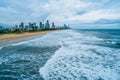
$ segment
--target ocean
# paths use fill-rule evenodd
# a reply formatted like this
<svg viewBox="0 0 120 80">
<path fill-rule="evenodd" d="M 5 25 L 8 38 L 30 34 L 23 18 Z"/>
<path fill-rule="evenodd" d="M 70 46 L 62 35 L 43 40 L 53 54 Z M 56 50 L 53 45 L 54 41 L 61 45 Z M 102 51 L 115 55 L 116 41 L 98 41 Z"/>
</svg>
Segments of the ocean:
<svg viewBox="0 0 120 80">
<path fill-rule="evenodd" d="M 21 40 L 9 42 L 4 42 L 0 43 L 0 80 L 120 80 L 120 30 L 114 29 L 94 29 L 78 30 L 74 30 L 70 29 L 72 30 L 62 30 L 51 33 L 41 36 L 39 36 L 28 38 Z"/>
</svg>

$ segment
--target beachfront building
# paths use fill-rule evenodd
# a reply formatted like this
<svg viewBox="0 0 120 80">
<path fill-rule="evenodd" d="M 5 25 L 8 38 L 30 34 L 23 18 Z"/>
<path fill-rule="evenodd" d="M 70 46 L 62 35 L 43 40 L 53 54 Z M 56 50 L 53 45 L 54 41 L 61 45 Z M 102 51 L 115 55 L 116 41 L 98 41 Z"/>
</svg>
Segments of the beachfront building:
<svg viewBox="0 0 120 80">
<path fill-rule="evenodd" d="M 0 32 L 2 32 L 3 27 L 1 25 L 0 28 Z"/>
<path fill-rule="evenodd" d="M 63 26 L 55 26 L 55 24 L 56 23 L 52 22 L 51 27 L 48 19 L 47 21 L 44 25 L 41 21 L 39 24 L 39 26 L 35 23 L 28 23 L 28 25 L 26 25 L 22 22 L 20 25 L 16 25 L 13 27 L 11 27 L 7 29 L 4 29 L 1 25 L 0 28 L 0 32 L 19 32 L 30 31 L 35 31 L 44 30 L 48 30 L 52 29 L 50 30 L 55 29 L 69 29 L 69 25 L 68 27 L 65 23 Z"/>
<path fill-rule="evenodd" d="M 20 31 L 19 27 L 17 26 L 19 25 L 15 25 L 15 29 L 14 27 L 15 30 L 13 31 Z"/>
<path fill-rule="evenodd" d="M 16 29 L 17 28 L 13 27 L 9 29 L 10 32 L 14 32 Z"/>
<path fill-rule="evenodd" d="M 19 26 L 19 28 L 21 32 L 24 31 L 24 23 L 22 22 Z"/>
<path fill-rule="evenodd" d="M 29 31 L 29 26 L 25 25 L 24 31 Z"/>
<path fill-rule="evenodd" d="M 32 25 L 32 29 L 33 31 L 37 30 L 36 23 L 33 23 Z"/>
<path fill-rule="evenodd" d="M 68 26 L 65 24 L 64 23 L 63 29 L 70 29 L 69 24 Z"/>
<path fill-rule="evenodd" d="M 0 30 L 2 30 L 2 26 L 0 26 Z"/>
<path fill-rule="evenodd" d="M 32 23 L 30 23 L 28 24 L 29 30 L 30 31 L 32 31 L 32 25 L 33 27 Z"/>
<path fill-rule="evenodd" d="M 48 29 L 46 30 L 50 29 L 50 26 L 49 21 L 48 19 L 45 25 L 45 29 Z"/>
<path fill-rule="evenodd" d="M 41 21 L 39 25 L 41 31 L 43 28 L 42 23 Z"/>
<path fill-rule="evenodd" d="M 29 31 L 34 31 L 39 30 L 38 25 L 37 27 L 36 23 L 29 23 L 28 26 L 29 30 L 28 28 Z"/>
<path fill-rule="evenodd" d="M 51 29 L 55 29 L 55 25 L 53 21 Z"/>
<path fill-rule="evenodd" d="M 45 30 L 45 26 L 46 25 L 42 24 L 42 30 Z"/>
<path fill-rule="evenodd" d="M 42 23 L 41 21 L 39 25 L 41 31 L 42 29 L 43 31 L 44 27 Z"/>
</svg>

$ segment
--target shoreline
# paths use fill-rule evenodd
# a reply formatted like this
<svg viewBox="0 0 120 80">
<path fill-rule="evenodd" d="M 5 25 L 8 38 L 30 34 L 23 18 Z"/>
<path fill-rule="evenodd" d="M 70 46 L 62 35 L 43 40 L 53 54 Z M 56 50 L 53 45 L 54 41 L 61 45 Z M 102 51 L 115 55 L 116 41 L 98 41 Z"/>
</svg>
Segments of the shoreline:
<svg viewBox="0 0 120 80">
<path fill-rule="evenodd" d="M 39 35 L 43 35 L 49 33 L 57 31 L 58 30 L 47 30 L 49 31 L 45 31 L 33 32 L 24 32 L 19 34 L 15 33 L 14 34 L 12 33 L 8 34 L 4 34 L 0 35 L 0 42 L 7 41 L 16 40 L 17 39 L 21 39 L 26 37 L 30 37 Z"/>
</svg>

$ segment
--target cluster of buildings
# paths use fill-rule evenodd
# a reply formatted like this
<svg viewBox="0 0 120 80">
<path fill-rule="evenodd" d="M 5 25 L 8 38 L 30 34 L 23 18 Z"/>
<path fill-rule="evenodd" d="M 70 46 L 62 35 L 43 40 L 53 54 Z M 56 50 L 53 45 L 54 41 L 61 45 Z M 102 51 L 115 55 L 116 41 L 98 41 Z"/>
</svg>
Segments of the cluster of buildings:
<svg viewBox="0 0 120 80">
<path fill-rule="evenodd" d="M 63 26 L 56 26 L 53 21 L 52 25 L 51 23 L 50 25 L 49 20 L 47 20 L 45 24 L 41 22 L 40 22 L 38 26 L 36 23 L 28 23 L 28 25 L 26 25 L 22 22 L 20 25 L 16 25 L 13 27 L 7 29 L 3 29 L 2 25 L 0 28 L 0 32 L 13 32 L 20 31 L 18 32 L 30 31 L 34 31 L 45 30 L 49 30 L 62 29 L 67 29 L 70 27 L 64 24 Z"/>
</svg>

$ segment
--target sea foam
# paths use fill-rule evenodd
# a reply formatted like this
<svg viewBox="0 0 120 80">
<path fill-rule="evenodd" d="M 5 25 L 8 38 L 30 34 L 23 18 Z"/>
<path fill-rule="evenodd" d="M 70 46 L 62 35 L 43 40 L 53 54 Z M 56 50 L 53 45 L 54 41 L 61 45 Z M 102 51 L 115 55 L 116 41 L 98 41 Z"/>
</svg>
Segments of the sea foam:
<svg viewBox="0 0 120 80">
<path fill-rule="evenodd" d="M 4 47 L 0 47 L 0 51 L 2 48 Z"/>
<path fill-rule="evenodd" d="M 85 37 L 81 34 L 74 32 L 71 31 L 71 32 L 66 35 L 70 35 L 60 42 L 60 43 L 62 47 L 58 50 L 56 51 L 55 55 L 53 55 L 51 59 L 47 61 L 47 63 L 39 70 L 40 74 L 46 80 L 119 80 L 120 78 L 119 74 L 120 72 L 120 67 L 119 69 L 120 63 L 119 59 L 120 53 L 119 55 L 120 51 L 118 48 L 117 50 L 113 48 L 106 47 L 94 45 L 89 45 L 83 44 L 83 42 L 96 41 L 103 40 L 92 36 L 89 36 Z M 93 38 L 90 38 L 91 37 Z"/>
</svg>

